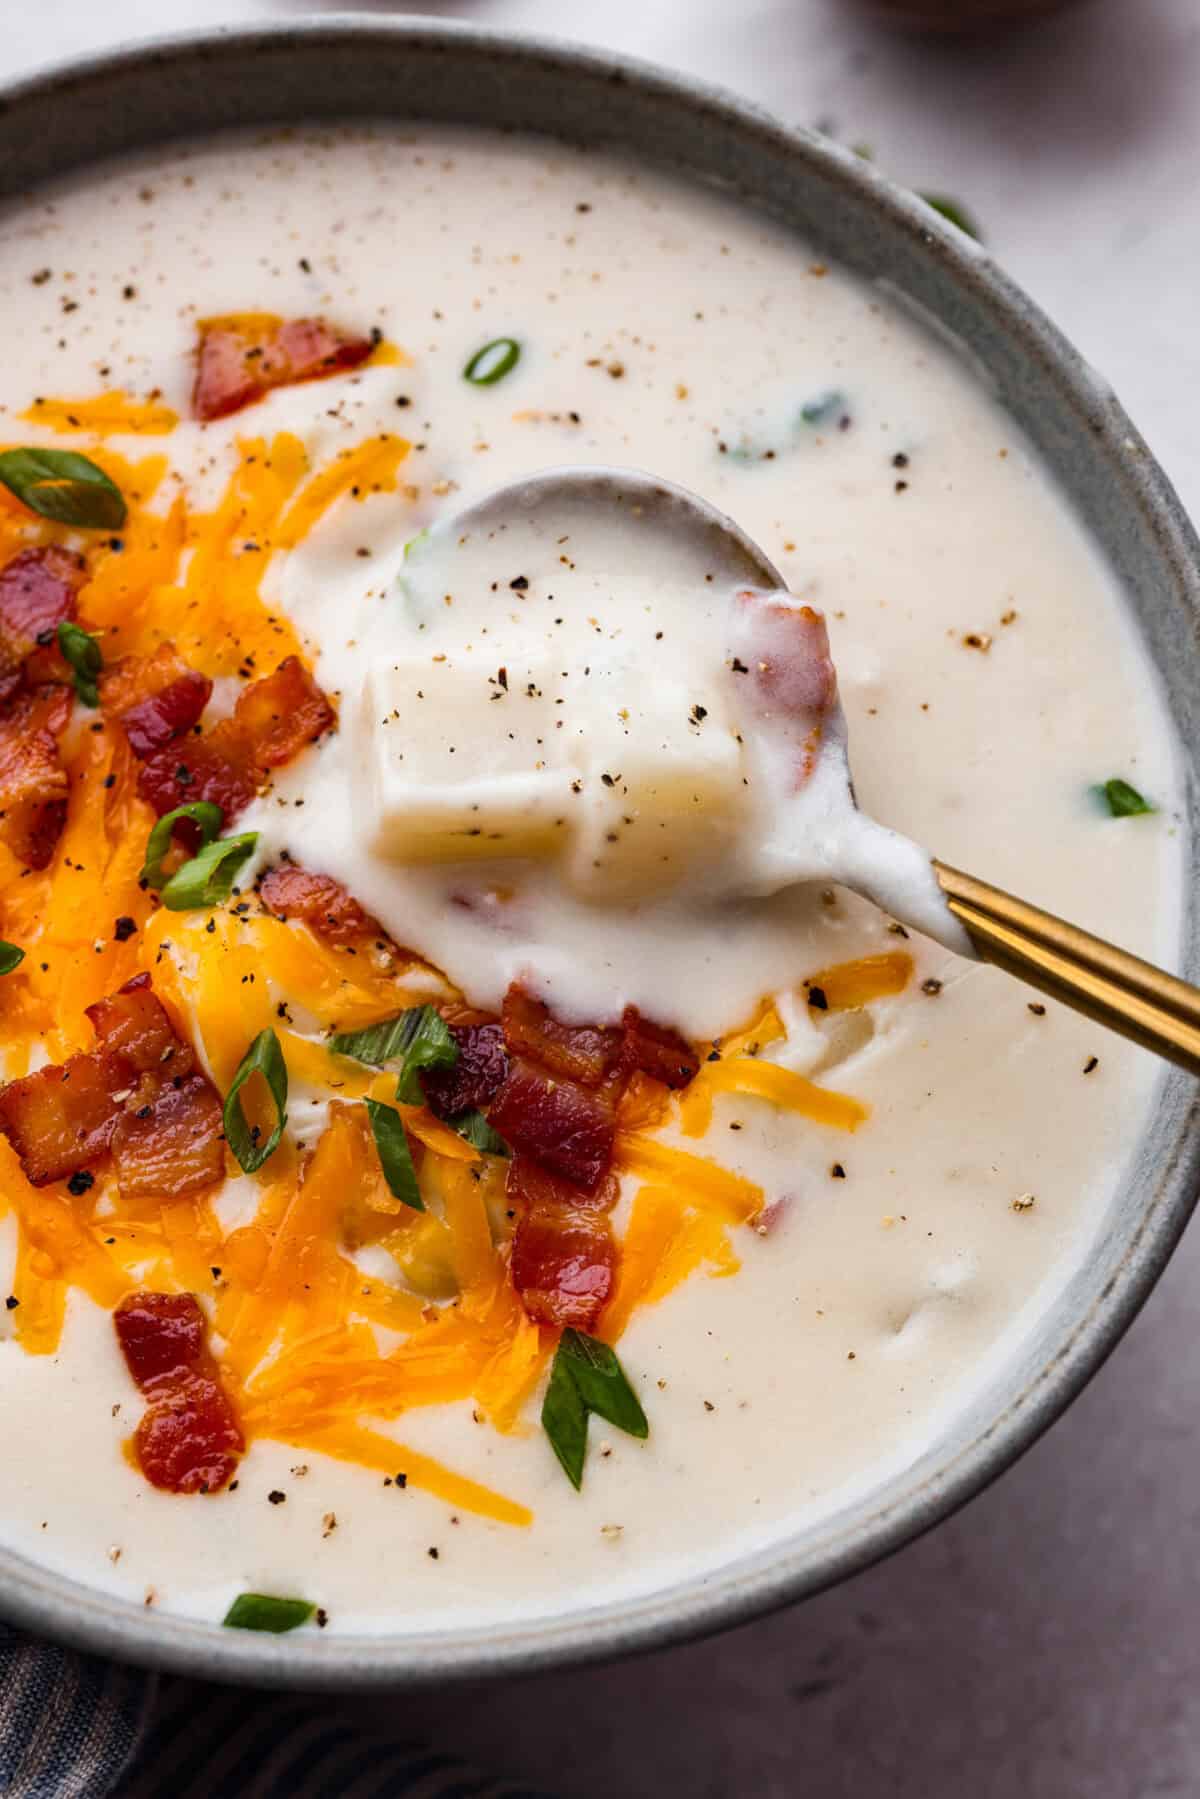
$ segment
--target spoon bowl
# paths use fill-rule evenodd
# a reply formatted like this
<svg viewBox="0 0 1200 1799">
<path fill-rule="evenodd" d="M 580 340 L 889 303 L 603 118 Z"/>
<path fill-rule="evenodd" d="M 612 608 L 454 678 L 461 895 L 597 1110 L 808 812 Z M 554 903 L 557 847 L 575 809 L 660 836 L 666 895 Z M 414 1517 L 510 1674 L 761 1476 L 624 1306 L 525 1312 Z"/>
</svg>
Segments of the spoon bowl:
<svg viewBox="0 0 1200 1799">
<path fill-rule="evenodd" d="M 847 887 L 966 958 L 987 960 L 1195 1074 L 1200 1074 L 1200 989 L 1074 926 L 941 862 L 921 847 L 858 810 L 850 768 L 848 727 L 836 692 L 823 717 L 820 753 L 809 781 L 816 797 L 803 842 L 789 843 L 773 863 L 773 887 L 823 880 Z M 498 537 L 519 525 L 564 542 L 581 513 L 614 515 L 622 529 L 611 537 L 622 564 L 645 552 L 651 536 L 660 555 L 662 540 L 730 589 L 749 588 L 788 597 L 784 581 L 769 559 L 733 519 L 682 487 L 635 468 L 570 466 L 548 469 L 488 492 L 430 530 L 424 556 L 479 536 Z"/>
</svg>

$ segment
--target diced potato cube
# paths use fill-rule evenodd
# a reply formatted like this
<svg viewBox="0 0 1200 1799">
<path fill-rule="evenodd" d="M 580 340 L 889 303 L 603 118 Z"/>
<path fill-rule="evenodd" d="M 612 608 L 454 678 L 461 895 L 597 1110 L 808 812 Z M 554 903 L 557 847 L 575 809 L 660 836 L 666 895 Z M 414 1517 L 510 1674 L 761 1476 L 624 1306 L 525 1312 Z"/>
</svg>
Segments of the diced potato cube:
<svg viewBox="0 0 1200 1799">
<path fill-rule="evenodd" d="M 639 704 L 631 705 L 622 732 L 591 733 L 573 746 L 583 790 L 574 797 L 572 843 L 566 871 L 568 882 L 581 897 L 597 902 L 636 899 L 677 885 L 696 865 L 720 861 L 725 840 L 732 837 L 745 792 L 741 751 L 728 715 L 712 696 L 700 706 L 681 685 L 658 682 Z"/>
<path fill-rule="evenodd" d="M 396 861 L 424 863 L 482 858 L 543 858 L 559 854 L 568 832 L 571 772 L 563 764 L 561 733 L 556 733 L 552 669 L 544 658 L 527 657 L 501 671 L 470 658 L 410 658 L 368 676 L 357 724 L 360 826 L 373 853 Z"/>
</svg>

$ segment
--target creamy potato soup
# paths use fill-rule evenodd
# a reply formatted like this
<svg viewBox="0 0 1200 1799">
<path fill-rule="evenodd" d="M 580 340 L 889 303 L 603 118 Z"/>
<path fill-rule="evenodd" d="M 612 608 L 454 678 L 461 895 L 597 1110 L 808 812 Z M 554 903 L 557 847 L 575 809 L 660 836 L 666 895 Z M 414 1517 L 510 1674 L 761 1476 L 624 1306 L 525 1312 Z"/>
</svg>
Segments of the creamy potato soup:
<svg viewBox="0 0 1200 1799">
<path fill-rule="evenodd" d="M 1150 1058 L 967 958 L 916 851 L 893 864 L 886 912 L 832 884 L 831 814 L 812 799 L 836 758 L 839 692 L 862 808 L 931 850 L 1158 960 L 1175 956 L 1181 885 L 1178 767 L 1155 682 L 1110 576 L 1013 425 L 944 344 L 774 224 L 643 169 L 533 140 L 385 129 L 280 134 L 166 151 L 13 204 L 0 221 L 0 290 L 12 349 L 0 373 L 0 999 L 4 1052 L 0 1153 L 0 1543 L 137 1605 L 258 1630 L 419 1629 L 556 1613 L 696 1576 L 834 1510 L 934 1443 L 1085 1256 L 1156 1093 Z M 493 487 L 562 464 L 633 466 L 686 486 L 736 519 L 781 571 L 786 594 L 737 586 L 696 549 L 662 542 L 636 517 L 522 513 L 472 536 L 448 522 Z"/>
</svg>

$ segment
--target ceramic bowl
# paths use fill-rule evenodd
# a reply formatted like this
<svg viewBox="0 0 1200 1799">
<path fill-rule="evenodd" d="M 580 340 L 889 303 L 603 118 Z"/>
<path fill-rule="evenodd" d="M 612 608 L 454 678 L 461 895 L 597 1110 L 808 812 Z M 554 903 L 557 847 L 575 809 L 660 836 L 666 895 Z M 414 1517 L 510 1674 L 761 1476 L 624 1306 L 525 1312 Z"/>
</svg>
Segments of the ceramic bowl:
<svg viewBox="0 0 1200 1799">
<path fill-rule="evenodd" d="M 237 127 L 344 118 L 423 119 L 532 130 L 610 148 L 712 185 L 796 228 L 807 240 L 920 313 L 968 356 L 1025 431 L 1115 569 L 1160 675 L 1181 743 L 1200 754 L 1200 678 L 1196 656 L 1199 544 L 1168 483 L 1107 386 L 981 249 L 860 159 L 821 138 L 788 128 L 723 92 L 603 53 L 425 19 L 363 17 L 222 32 L 139 46 L 55 70 L 0 92 L 0 197 L 155 141 Z M 1111 1350 L 1157 1280 L 1194 1204 L 1200 1155 L 1196 1084 L 1165 1073 L 1155 1113 L 1088 1258 L 996 1380 L 920 1459 L 841 1511 L 700 1578 L 643 1597 L 489 1629 L 435 1628 L 419 1635 L 268 1637 L 170 1617 L 99 1594 L 9 1553 L 0 1553 L 0 1612 L 33 1630 L 104 1653 L 218 1679 L 325 1688 L 367 1688 L 520 1672 L 656 1647 L 744 1621 L 854 1573 L 941 1520 L 1005 1468 L 1062 1412 Z M 1199 974 L 1196 904 L 1189 902 L 1185 972 Z"/>
</svg>

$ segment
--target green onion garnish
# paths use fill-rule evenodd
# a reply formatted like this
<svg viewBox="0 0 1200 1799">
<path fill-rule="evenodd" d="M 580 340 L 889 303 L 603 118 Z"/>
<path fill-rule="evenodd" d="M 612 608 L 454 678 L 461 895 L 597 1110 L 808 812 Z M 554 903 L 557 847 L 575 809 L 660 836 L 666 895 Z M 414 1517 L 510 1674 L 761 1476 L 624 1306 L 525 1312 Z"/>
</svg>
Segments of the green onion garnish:
<svg viewBox="0 0 1200 1799">
<path fill-rule="evenodd" d="M 978 241 L 982 241 L 982 234 L 977 222 L 973 216 L 963 204 L 950 196 L 930 193 L 922 193 L 917 196 L 936 212 L 967 235 Z"/>
<path fill-rule="evenodd" d="M 99 704 L 97 677 L 103 668 L 103 661 L 97 637 L 89 633 L 73 622 L 63 620 L 57 627 L 57 640 L 60 651 L 74 672 L 76 693 L 83 703 L 94 708 Z"/>
<path fill-rule="evenodd" d="M 234 1599 L 223 1620 L 224 1627 L 281 1634 L 294 1630 L 314 1617 L 316 1605 L 303 1600 L 282 1598 L 254 1593 L 242 1593 Z"/>
<path fill-rule="evenodd" d="M 266 1028 L 256 1036 L 238 1067 L 224 1103 L 223 1118 L 226 1139 L 241 1168 L 248 1173 L 254 1173 L 265 1164 L 280 1142 L 287 1120 L 288 1072 L 279 1041 L 273 1029 Z M 276 1125 L 264 1144 L 260 1144 L 258 1127 L 250 1128 L 238 1096 L 247 1080 L 256 1072 L 266 1083 L 275 1107 Z"/>
<path fill-rule="evenodd" d="M 475 385 L 492 385 L 504 378 L 517 365 L 521 352 L 521 347 L 517 340 L 510 337 L 502 337 L 493 340 L 481 348 L 470 358 L 463 371 L 464 378 Z"/>
<path fill-rule="evenodd" d="M 33 512 L 62 524 L 99 529 L 114 529 L 124 525 L 127 509 L 122 493 L 109 477 L 91 460 L 75 452 L 54 449 L 18 448 L 0 453 L 0 482 Z"/>
<path fill-rule="evenodd" d="M 26 951 L 16 945 L 4 940 L 0 940 L 0 976 L 4 976 L 13 972 L 24 959 Z"/>
<path fill-rule="evenodd" d="M 411 1008 L 391 1019 L 357 1032 L 333 1035 L 329 1047 L 336 1052 L 374 1066 L 382 1067 L 397 1059 L 403 1060 L 395 1097 L 402 1103 L 419 1106 L 425 1103 L 424 1093 L 417 1078 L 419 1069 L 449 1069 L 457 1063 L 458 1048 L 445 1022 L 432 1005 Z"/>
<path fill-rule="evenodd" d="M 365 1103 L 379 1160 L 390 1192 L 412 1210 L 424 1211 L 425 1207 L 418 1186 L 407 1137 L 399 1113 L 386 1104 L 368 1099 Z"/>
<path fill-rule="evenodd" d="M 177 911 L 211 909 L 230 897 L 237 872 L 252 854 L 259 838 L 256 831 L 214 841 L 205 846 L 197 855 L 181 865 L 162 888 L 161 899 L 166 908 Z"/>
<path fill-rule="evenodd" d="M 839 390 L 829 390 L 817 399 L 806 403 L 800 408 L 800 419 L 804 425 L 814 428 L 825 426 L 841 416 L 845 415 L 847 404 L 845 395 Z"/>
<path fill-rule="evenodd" d="M 641 1440 L 649 1436 L 649 1423 L 614 1351 L 609 1346 L 574 1329 L 566 1329 L 560 1338 L 540 1419 L 558 1459 L 575 1489 L 581 1488 L 587 1443 L 587 1419 L 593 1412 L 617 1428 Z"/>
<path fill-rule="evenodd" d="M 507 1142 L 490 1124 L 481 1111 L 472 1108 L 458 1114 L 447 1121 L 452 1129 L 481 1152 L 507 1158 L 511 1157 L 511 1150 Z"/>
<path fill-rule="evenodd" d="M 1112 778 L 1094 790 L 1102 802 L 1106 804 L 1111 816 L 1118 818 L 1154 813 L 1157 809 L 1152 803 L 1147 801 L 1132 785 L 1120 778 Z"/>
<path fill-rule="evenodd" d="M 196 825 L 201 837 L 201 847 L 207 846 L 217 837 L 223 823 L 223 810 L 213 802 L 199 801 L 181 805 L 161 816 L 152 829 L 147 841 L 145 859 L 140 878 L 145 885 L 157 889 L 162 888 L 169 879 L 161 864 L 171 845 L 173 829 L 176 821 L 187 820 Z"/>
</svg>

